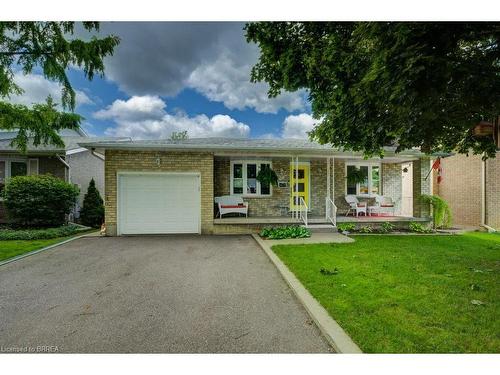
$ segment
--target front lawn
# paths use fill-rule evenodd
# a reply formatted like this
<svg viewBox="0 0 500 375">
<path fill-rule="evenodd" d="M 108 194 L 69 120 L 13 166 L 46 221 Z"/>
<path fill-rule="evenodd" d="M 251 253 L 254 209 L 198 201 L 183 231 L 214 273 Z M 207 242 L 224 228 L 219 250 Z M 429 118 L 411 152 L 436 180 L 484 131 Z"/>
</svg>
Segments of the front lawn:
<svg viewBox="0 0 500 375">
<path fill-rule="evenodd" d="M 355 242 L 342 244 L 290 245 L 274 245 L 273 250 L 312 294 L 365 352 L 390 353 L 473 353 L 477 352 L 500 353 L 500 276 L 500 234 L 472 233 L 457 236 L 355 236 Z"/>
<path fill-rule="evenodd" d="M 0 240 L 0 261 L 3 261 L 13 257 L 46 247 L 63 241 L 78 235 L 79 236 L 85 233 L 81 232 L 75 235 L 74 235 L 49 239 L 27 240 Z"/>
</svg>

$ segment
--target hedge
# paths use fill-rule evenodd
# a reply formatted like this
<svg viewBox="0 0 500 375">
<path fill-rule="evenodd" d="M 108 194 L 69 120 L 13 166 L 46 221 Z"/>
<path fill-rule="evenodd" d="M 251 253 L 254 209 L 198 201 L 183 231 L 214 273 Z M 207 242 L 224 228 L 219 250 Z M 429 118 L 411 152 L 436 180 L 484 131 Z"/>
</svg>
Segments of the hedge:
<svg viewBox="0 0 500 375">
<path fill-rule="evenodd" d="M 75 225 L 65 225 L 63 226 L 54 228 L 32 229 L 23 229 L 19 230 L 9 229 L 0 229 L 0 240 L 27 240 L 50 239 L 60 237 L 64 237 L 76 234 L 76 233 L 84 231 L 81 226 Z"/>
<path fill-rule="evenodd" d="M 37 175 L 33 176 L 17 176 L 10 179 L 5 186 L 3 194 L 4 204 L 11 224 L 26 227 L 57 227 L 65 224 L 66 216 L 74 206 L 79 193 L 78 188 L 58 178 L 48 175 Z"/>
</svg>

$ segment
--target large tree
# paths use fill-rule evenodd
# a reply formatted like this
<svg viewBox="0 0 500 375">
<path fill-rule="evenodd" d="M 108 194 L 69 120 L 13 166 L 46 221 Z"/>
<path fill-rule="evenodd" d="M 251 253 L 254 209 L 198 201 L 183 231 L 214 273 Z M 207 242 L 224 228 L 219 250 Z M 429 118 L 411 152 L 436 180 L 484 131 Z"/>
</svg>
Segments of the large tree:
<svg viewBox="0 0 500 375">
<path fill-rule="evenodd" d="M 500 23 L 485 23 L 330 22 L 324 23 L 258 22 L 246 24 L 246 40 L 259 44 L 260 57 L 252 72 L 252 81 L 265 81 L 270 85 L 269 94 L 272 98 L 282 91 L 308 90 L 312 113 L 319 123 L 310 135 L 316 140 L 349 150 L 362 151 L 367 155 L 382 154 L 384 145 L 397 145 L 397 151 L 419 146 L 424 152 L 449 151 L 484 153 L 489 156 L 495 155 L 495 144 L 490 137 L 475 137 L 470 129 L 481 120 L 489 120 L 500 114 L 500 62 L 499 47 Z"/>
<path fill-rule="evenodd" d="M 92 36 L 85 40 L 75 37 L 75 22 L 0 22 L 0 98 L 8 99 L 0 102 L 0 129 L 19 130 L 13 142 L 23 152 L 26 148 L 28 139 L 32 138 L 34 144 L 49 143 L 59 146 L 64 145 L 58 133 L 62 128 L 77 129 L 81 121 L 81 117 L 73 112 L 75 107 L 75 94 L 67 74 L 67 69 L 73 66 L 80 68 L 87 79 L 92 80 L 95 74 L 104 75 L 104 57 L 112 54 L 119 41 L 118 37 L 111 35 L 101 38 Z M 21 71 L 25 74 L 32 73 L 34 69 L 39 69 L 45 78 L 58 82 L 61 86 L 61 102 L 63 109 L 70 112 L 59 112 L 52 99 L 48 98 L 46 103 L 36 103 L 32 108 L 22 105 L 16 105 L 8 102 L 10 95 L 23 93 L 23 89 L 14 82 L 14 72 Z M 82 22 L 82 32 L 99 32 L 99 22 Z"/>
</svg>

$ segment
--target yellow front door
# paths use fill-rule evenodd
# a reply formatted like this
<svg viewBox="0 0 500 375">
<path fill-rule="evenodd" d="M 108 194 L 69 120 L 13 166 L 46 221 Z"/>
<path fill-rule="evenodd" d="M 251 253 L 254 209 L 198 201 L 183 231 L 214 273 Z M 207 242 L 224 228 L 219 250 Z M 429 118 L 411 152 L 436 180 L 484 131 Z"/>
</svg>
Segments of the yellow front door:
<svg viewBox="0 0 500 375">
<path fill-rule="evenodd" d="M 302 197 L 308 207 L 310 206 L 309 201 L 309 164 L 298 164 L 297 174 L 296 171 L 295 165 L 294 163 L 290 165 L 290 189 L 291 193 L 290 200 L 290 210 L 298 209 L 300 206 L 300 198 Z"/>
</svg>

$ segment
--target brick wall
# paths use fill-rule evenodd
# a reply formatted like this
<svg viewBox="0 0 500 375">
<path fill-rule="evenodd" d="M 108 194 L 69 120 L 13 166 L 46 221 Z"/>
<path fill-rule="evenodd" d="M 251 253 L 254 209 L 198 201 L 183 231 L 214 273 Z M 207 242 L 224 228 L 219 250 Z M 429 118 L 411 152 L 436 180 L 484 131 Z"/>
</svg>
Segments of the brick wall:
<svg viewBox="0 0 500 375">
<path fill-rule="evenodd" d="M 401 170 L 401 164 L 397 163 L 382 163 L 381 175 L 382 185 L 381 194 L 390 196 L 397 203 L 396 212 L 398 212 L 401 204 L 402 187 Z M 344 215 L 346 211 L 349 207 L 345 200 L 346 190 L 346 173 L 345 166 L 346 162 L 342 159 L 336 158 L 334 162 L 334 186 L 334 202 L 338 209 L 340 215 Z M 361 201 L 367 201 L 370 205 L 375 203 L 374 198 L 364 199 L 366 198 L 360 198 Z"/>
<path fill-rule="evenodd" d="M 500 229 L 500 152 L 497 151 L 496 158 L 486 160 L 486 183 L 485 187 L 486 195 L 486 224 L 496 229 Z"/>
<path fill-rule="evenodd" d="M 201 229 L 202 233 L 213 233 L 213 210 L 214 206 L 213 201 L 214 194 L 213 187 L 213 156 L 211 153 L 179 152 L 157 152 L 139 151 L 107 150 L 105 154 L 105 209 L 107 232 L 108 235 L 116 235 L 117 227 L 116 229 L 117 219 L 116 215 L 117 195 L 117 171 L 174 172 L 199 172 L 201 175 Z M 159 166 L 157 162 L 158 157 L 160 161 Z"/>
<path fill-rule="evenodd" d="M 395 215 L 401 214 L 402 196 L 402 188 L 401 163 L 383 163 L 381 172 L 382 180 L 382 189 L 381 193 L 385 196 L 391 197 L 395 205 Z"/>
<path fill-rule="evenodd" d="M 287 181 L 287 187 L 282 188 L 275 186 L 272 187 L 272 195 L 269 197 L 244 197 L 244 200 L 249 203 L 249 216 L 280 216 L 284 213 L 279 207 L 289 207 L 290 199 L 290 158 L 270 158 L 269 160 L 272 164 L 272 168 L 278 176 L 278 181 Z M 310 180 L 311 186 L 310 215 L 320 216 L 325 214 L 326 178 L 327 163 L 325 159 L 310 159 Z M 216 157 L 214 160 L 214 190 L 215 196 L 230 195 L 230 157 Z"/>
<path fill-rule="evenodd" d="M 480 225 L 481 221 L 481 156 L 477 155 L 466 156 L 458 154 L 451 157 L 441 158 L 443 180 L 440 184 L 435 184 L 437 192 L 443 199 L 447 201 L 451 209 L 453 217 L 453 223 L 460 225 L 471 225 L 475 226 Z"/>
<path fill-rule="evenodd" d="M 413 217 L 430 217 L 430 205 L 423 203 L 421 199 L 421 195 L 424 194 L 428 195 L 431 194 L 431 184 L 432 178 L 431 174 L 426 180 L 426 176 L 429 171 L 431 164 L 429 159 L 420 159 L 412 162 L 413 166 Z"/>
</svg>

